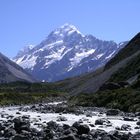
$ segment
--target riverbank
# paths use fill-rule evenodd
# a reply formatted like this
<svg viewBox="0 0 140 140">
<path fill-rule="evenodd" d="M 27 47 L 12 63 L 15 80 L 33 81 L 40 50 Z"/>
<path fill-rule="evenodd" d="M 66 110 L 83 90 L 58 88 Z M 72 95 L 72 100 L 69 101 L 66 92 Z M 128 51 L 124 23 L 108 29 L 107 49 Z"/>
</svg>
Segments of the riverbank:
<svg viewBox="0 0 140 140">
<path fill-rule="evenodd" d="M 8 139 L 15 140 L 19 139 L 22 140 L 47 140 L 45 139 L 52 140 L 80 140 L 105 139 L 111 140 L 126 139 L 136 139 L 134 138 L 140 139 L 140 113 L 125 113 L 121 111 L 117 110 L 101 108 L 91 107 L 86 107 L 70 106 L 65 102 L 53 102 L 55 103 L 42 104 L 38 104 L 25 106 L 7 107 L 0 108 L 0 135 L 1 139 L 10 140 Z"/>
</svg>

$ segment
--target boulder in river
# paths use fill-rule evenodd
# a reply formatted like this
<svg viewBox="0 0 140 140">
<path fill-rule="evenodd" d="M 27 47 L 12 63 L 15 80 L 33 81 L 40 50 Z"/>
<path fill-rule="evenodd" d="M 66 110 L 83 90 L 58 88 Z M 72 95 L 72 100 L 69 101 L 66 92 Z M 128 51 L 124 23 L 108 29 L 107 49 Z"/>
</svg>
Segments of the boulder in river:
<svg viewBox="0 0 140 140">
<path fill-rule="evenodd" d="M 95 120 L 95 125 L 101 125 L 106 124 L 110 124 L 110 121 L 104 118 L 99 119 Z"/>
<path fill-rule="evenodd" d="M 63 116 L 58 116 L 57 119 L 57 121 L 67 121 L 67 118 Z"/>
<path fill-rule="evenodd" d="M 131 126 L 126 124 L 124 124 L 121 126 L 121 130 L 127 131 L 131 129 Z"/>
<path fill-rule="evenodd" d="M 14 129 L 19 133 L 22 131 L 20 130 L 25 130 L 30 131 L 30 124 L 29 120 L 24 119 L 20 117 L 16 118 L 13 120 L 14 124 Z"/>
<path fill-rule="evenodd" d="M 114 116 L 119 115 L 120 111 L 121 110 L 115 109 L 109 109 L 108 111 L 107 109 L 106 115 L 110 116 Z"/>
<path fill-rule="evenodd" d="M 60 140 L 79 140 L 72 134 L 68 134 L 70 135 L 65 135 L 61 137 L 60 136 Z"/>
<path fill-rule="evenodd" d="M 72 126 L 76 128 L 78 131 L 77 133 L 80 135 L 83 134 L 88 134 L 90 130 L 89 126 L 88 125 L 80 124 L 79 122 L 75 122 Z"/>
</svg>

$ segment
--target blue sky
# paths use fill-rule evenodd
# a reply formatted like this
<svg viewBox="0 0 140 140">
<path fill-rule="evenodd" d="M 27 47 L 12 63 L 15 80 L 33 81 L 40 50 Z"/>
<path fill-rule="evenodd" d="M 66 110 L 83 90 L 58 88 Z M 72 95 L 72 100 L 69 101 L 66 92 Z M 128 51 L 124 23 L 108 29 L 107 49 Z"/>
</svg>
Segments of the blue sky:
<svg viewBox="0 0 140 140">
<path fill-rule="evenodd" d="M 9 57 L 12 57 L 16 55 L 17 51 L 26 45 L 32 44 L 34 45 L 38 44 L 54 29 L 66 23 L 70 23 L 74 25 L 84 34 L 91 34 L 101 39 L 106 40 L 113 40 L 119 42 L 131 39 L 134 35 L 140 31 L 140 0 L 0 0 L 0 51 Z"/>
</svg>

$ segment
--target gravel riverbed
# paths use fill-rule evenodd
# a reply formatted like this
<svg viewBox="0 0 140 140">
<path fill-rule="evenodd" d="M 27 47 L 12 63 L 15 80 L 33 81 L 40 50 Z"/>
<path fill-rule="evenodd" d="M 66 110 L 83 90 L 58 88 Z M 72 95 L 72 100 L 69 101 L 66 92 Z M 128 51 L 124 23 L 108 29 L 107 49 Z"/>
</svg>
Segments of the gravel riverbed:
<svg viewBox="0 0 140 140">
<path fill-rule="evenodd" d="M 120 140 L 118 139 L 125 140 L 140 140 L 140 112 L 134 113 L 124 113 L 119 110 L 115 109 L 108 109 L 92 107 L 74 107 L 68 106 L 66 102 L 52 102 L 54 103 L 42 104 L 38 104 L 26 106 L 22 106 L 2 107 L 0 109 L 0 140 L 95 140 Z"/>
</svg>

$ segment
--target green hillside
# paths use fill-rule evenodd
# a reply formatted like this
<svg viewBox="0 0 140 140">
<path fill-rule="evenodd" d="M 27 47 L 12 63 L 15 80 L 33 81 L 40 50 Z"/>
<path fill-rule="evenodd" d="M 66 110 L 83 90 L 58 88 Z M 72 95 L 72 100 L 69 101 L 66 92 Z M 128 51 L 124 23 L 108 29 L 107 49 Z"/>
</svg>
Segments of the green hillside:
<svg viewBox="0 0 140 140">
<path fill-rule="evenodd" d="M 67 93 L 60 91 L 56 88 L 56 86 L 50 83 L 36 83 L 18 82 L 12 82 L 14 83 L 0 84 L 0 105 L 19 105 L 24 104 L 39 103 L 51 101 L 55 101 L 55 99 L 60 99 L 64 100 L 67 95 Z"/>
</svg>

